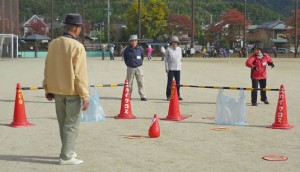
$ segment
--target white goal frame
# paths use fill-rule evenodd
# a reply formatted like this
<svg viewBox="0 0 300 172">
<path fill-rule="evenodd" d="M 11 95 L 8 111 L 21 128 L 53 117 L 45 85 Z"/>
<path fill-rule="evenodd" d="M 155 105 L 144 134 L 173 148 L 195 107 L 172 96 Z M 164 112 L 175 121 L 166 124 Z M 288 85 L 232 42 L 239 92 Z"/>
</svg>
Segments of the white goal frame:
<svg viewBox="0 0 300 172">
<path fill-rule="evenodd" d="M 18 58 L 18 36 L 13 34 L 0 34 L 0 58 L 2 57 L 3 45 L 5 38 L 10 38 L 11 40 L 11 57 L 13 60 L 14 56 L 14 49 L 15 47 L 13 46 L 16 45 L 16 58 Z M 16 39 L 16 44 L 15 45 L 14 39 L 15 37 Z"/>
</svg>

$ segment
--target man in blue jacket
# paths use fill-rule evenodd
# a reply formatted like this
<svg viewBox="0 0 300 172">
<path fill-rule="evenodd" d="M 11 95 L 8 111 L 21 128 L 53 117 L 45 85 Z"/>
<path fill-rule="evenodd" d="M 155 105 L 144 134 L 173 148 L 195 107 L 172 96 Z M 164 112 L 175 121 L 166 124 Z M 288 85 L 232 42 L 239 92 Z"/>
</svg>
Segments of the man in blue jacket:
<svg viewBox="0 0 300 172">
<path fill-rule="evenodd" d="M 127 74 L 126 78 L 128 81 L 129 86 L 130 90 L 130 93 L 132 93 L 133 80 L 135 76 L 136 77 L 138 88 L 139 94 L 141 98 L 141 101 L 147 101 L 147 100 L 144 88 L 143 73 L 141 66 L 143 65 L 144 55 L 144 49 L 141 47 L 137 45 L 138 41 L 138 39 L 137 35 L 131 35 L 129 40 L 130 44 L 124 51 L 124 61 L 127 67 Z"/>
</svg>

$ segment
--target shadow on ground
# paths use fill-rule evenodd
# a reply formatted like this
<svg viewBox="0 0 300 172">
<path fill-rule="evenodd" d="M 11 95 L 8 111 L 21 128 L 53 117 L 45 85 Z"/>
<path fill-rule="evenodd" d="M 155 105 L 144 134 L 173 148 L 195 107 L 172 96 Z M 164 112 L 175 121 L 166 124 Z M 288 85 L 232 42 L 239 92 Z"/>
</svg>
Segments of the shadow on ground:
<svg viewBox="0 0 300 172">
<path fill-rule="evenodd" d="M 47 164 L 58 164 L 58 157 L 51 157 L 43 156 L 21 155 L 0 155 L 0 161 L 5 161 L 22 162 L 34 163 Z"/>
</svg>

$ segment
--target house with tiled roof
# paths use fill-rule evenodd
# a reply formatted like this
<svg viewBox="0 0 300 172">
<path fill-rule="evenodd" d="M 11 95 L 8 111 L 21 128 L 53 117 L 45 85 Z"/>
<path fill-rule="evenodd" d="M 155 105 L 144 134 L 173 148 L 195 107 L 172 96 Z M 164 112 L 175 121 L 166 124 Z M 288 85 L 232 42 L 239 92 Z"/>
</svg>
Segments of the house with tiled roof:
<svg viewBox="0 0 300 172">
<path fill-rule="evenodd" d="M 49 31 L 49 27 L 48 26 L 44 21 L 43 17 L 40 17 L 36 15 L 33 15 L 30 19 L 26 21 L 23 25 L 22 32 L 23 30 L 23 37 L 25 37 L 29 35 L 36 34 L 45 35 L 45 36 L 47 35 Z"/>
<path fill-rule="evenodd" d="M 270 49 L 274 47 L 279 48 L 288 48 L 290 47 L 291 37 L 289 33 L 287 32 L 293 28 L 294 27 L 286 25 L 283 21 L 277 20 L 276 21 L 268 22 L 261 25 L 252 25 L 248 27 L 248 30 L 247 39 L 249 43 L 256 43 L 258 42 L 263 43 L 264 47 Z"/>
</svg>

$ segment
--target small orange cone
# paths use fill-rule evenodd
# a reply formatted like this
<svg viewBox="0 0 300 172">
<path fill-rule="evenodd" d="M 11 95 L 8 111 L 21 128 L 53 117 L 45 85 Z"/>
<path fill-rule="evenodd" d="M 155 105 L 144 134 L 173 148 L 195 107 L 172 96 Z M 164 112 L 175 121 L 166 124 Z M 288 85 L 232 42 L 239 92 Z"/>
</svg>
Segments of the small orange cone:
<svg viewBox="0 0 300 172">
<path fill-rule="evenodd" d="M 13 122 L 8 126 L 15 127 L 24 127 L 33 125 L 34 124 L 30 124 L 27 120 L 25 109 L 24 101 L 21 89 L 21 85 L 18 83 L 17 82 L 16 93 L 15 103 L 14 112 L 14 117 Z"/>
<path fill-rule="evenodd" d="M 121 104 L 120 112 L 117 117 L 116 115 L 115 118 L 116 119 L 134 119 L 136 118 L 132 113 L 130 98 L 130 89 L 128 84 L 128 80 L 125 80 L 125 82 L 123 92 Z"/>
<path fill-rule="evenodd" d="M 275 117 L 275 121 L 271 126 L 267 126 L 270 128 L 275 129 L 290 129 L 294 127 L 288 123 L 287 112 L 286 99 L 285 90 L 283 85 L 282 84 L 280 88 L 278 102 Z"/>
<path fill-rule="evenodd" d="M 176 85 L 175 79 L 174 81 L 173 79 L 172 84 L 171 93 L 169 107 L 168 116 L 166 118 L 162 118 L 162 120 L 163 120 L 180 121 L 185 119 L 188 117 L 185 117 L 181 116 L 180 111 L 178 99 L 178 95 Z"/>
<path fill-rule="evenodd" d="M 152 121 L 152 122 L 149 129 L 148 134 L 150 138 L 156 138 L 160 136 L 160 127 L 158 119 L 157 114 L 154 114 Z"/>
</svg>

